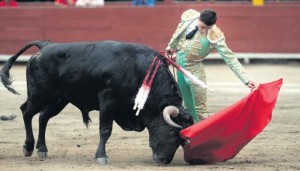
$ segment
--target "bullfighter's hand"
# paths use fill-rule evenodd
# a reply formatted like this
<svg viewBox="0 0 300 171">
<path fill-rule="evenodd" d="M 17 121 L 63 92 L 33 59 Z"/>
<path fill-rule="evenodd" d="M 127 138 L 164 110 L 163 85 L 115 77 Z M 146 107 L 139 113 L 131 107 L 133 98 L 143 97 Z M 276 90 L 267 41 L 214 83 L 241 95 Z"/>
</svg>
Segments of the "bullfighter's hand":
<svg viewBox="0 0 300 171">
<path fill-rule="evenodd" d="M 166 49 L 166 53 L 172 57 L 174 53 L 178 52 L 177 51 L 177 49 L 172 48 L 168 46 Z"/>
<path fill-rule="evenodd" d="M 255 82 L 250 80 L 247 84 L 247 88 L 248 86 L 251 90 L 252 91 L 257 89 L 259 85 L 259 84 Z"/>
</svg>

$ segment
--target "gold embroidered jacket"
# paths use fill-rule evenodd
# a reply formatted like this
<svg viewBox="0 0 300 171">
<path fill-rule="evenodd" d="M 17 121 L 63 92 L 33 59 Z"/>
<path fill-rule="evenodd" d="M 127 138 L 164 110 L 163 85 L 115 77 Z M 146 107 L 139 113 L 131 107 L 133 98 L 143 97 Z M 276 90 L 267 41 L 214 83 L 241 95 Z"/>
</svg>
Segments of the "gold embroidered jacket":
<svg viewBox="0 0 300 171">
<path fill-rule="evenodd" d="M 186 53 L 186 62 L 196 61 L 200 61 L 204 60 L 207 55 L 215 49 L 222 57 L 225 62 L 238 77 L 241 81 L 245 84 L 249 82 L 249 76 L 238 60 L 235 55 L 228 47 L 225 41 L 225 37 L 222 31 L 215 25 L 208 31 L 207 35 L 203 35 L 198 30 L 192 39 L 188 40 L 185 38 L 186 34 L 186 30 L 187 30 L 189 26 L 196 23 L 200 15 L 200 13 L 194 10 L 190 9 L 183 13 L 181 17 L 181 21 L 178 25 L 177 28 L 168 44 L 168 48 L 176 49 L 182 51 Z"/>
</svg>

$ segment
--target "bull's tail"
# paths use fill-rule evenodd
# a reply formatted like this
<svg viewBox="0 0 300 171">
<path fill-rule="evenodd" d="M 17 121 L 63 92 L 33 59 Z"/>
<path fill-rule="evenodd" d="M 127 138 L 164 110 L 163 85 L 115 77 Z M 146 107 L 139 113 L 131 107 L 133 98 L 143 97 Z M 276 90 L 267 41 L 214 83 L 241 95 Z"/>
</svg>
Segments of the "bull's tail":
<svg viewBox="0 0 300 171">
<path fill-rule="evenodd" d="M 12 88 L 11 85 L 13 81 L 12 82 L 12 78 L 10 75 L 10 69 L 19 56 L 23 53 L 28 49 L 34 46 L 39 47 L 37 48 L 41 49 L 51 43 L 52 42 L 46 41 L 32 41 L 21 49 L 18 53 L 8 59 L 8 60 L 4 65 L 2 69 L 0 71 L 0 75 L 2 84 L 11 92 L 15 94 L 20 94 Z"/>
</svg>

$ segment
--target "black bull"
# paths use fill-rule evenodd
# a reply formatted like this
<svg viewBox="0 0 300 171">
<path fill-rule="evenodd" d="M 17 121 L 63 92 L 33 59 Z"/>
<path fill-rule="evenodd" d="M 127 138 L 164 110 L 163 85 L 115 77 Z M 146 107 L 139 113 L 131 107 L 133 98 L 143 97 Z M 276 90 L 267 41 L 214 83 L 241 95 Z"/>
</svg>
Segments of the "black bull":
<svg viewBox="0 0 300 171">
<path fill-rule="evenodd" d="M 9 71 L 13 64 L 19 56 L 29 48 L 36 45 L 40 51 L 31 57 L 27 65 L 27 89 L 28 97 L 25 103 L 21 105 L 26 132 L 26 138 L 23 150 L 25 156 L 31 156 L 34 149 L 35 142 L 32 129 L 32 119 L 35 114 L 40 113 L 39 120 L 39 132 L 36 146 L 40 158 L 43 159 L 47 156 L 47 149 L 45 139 L 45 133 L 48 120 L 59 113 L 69 102 L 74 105 L 81 111 L 85 124 L 88 124 L 90 120 L 88 113 L 92 110 L 100 110 L 100 141 L 96 153 L 96 158 L 99 163 L 106 164 L 108 160 L 105 148 L 105 144 L 111 135 L 113 120 L 123 129 L 127 131 L 141 131 L 147 128 L 149 133 L 149 143 L 153 153 L 153 158 L 156 162 L 167 164 L 171 162 L 177 149 L 180 145 L 184 145 L 185 141 L 179 135 L 180 130 L 193 124 L 193 120 L 185 110 L 182 105 L 182 98 L 178 87 L 168 68 L 167 62 L 155 51 L 145 46 L 131 43 L 118 42 L 112 41 L 77 43 L 56 43 L 35 41 L 28 44 L 24 47 L 7 61 L 1 70 L 1 81 L 8 90 L 16 94 L 18 93 L 10 86 L 12 82 L 10 76 Z M 163 61 L 157 72 L 147 101 L 143 110 L 136 117 L 133 109 L 135 97 L 151 63 L 157 53 L 162 62 Z M 183 127 L 181 128 L 170 126 L 175 123 Z M 165 120 L 163 115 L 170 116 L 175 116 Z"/>
</svg>

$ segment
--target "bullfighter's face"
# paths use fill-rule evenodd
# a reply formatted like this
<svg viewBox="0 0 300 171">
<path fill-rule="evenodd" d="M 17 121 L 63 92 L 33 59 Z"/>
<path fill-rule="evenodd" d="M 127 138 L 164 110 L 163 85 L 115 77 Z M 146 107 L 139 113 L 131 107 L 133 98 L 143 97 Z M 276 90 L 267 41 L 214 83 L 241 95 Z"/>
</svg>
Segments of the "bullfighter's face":
<svg viewBox="0 0 300 171">
<path fill-rule="evenodd" d="M 199 19 L 198 20 L 198 25 L 197 23 L 198 27 L 198 28 L 201 34 L 206 35 L 209 29 L 211 29 L 213 26 L 214 25 L 210 26 L 206 25 L 204 22 Z"/>
</svg>

